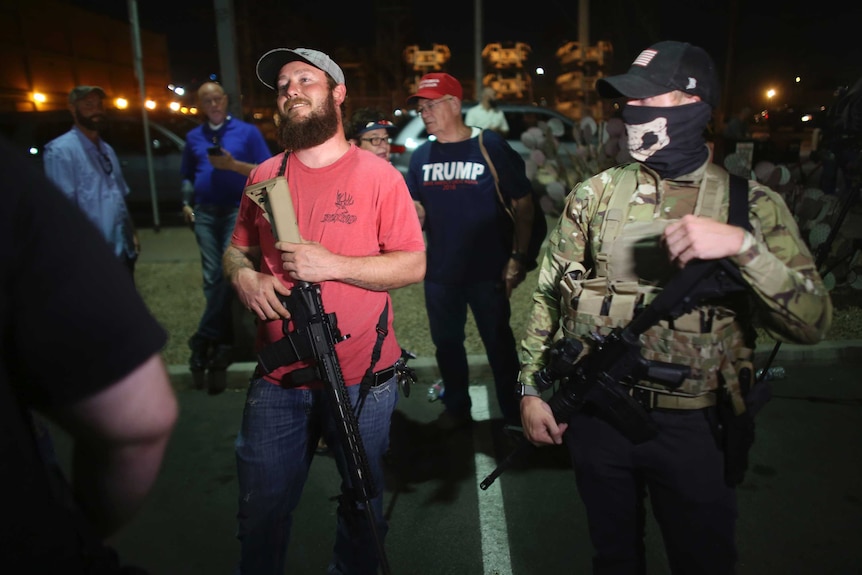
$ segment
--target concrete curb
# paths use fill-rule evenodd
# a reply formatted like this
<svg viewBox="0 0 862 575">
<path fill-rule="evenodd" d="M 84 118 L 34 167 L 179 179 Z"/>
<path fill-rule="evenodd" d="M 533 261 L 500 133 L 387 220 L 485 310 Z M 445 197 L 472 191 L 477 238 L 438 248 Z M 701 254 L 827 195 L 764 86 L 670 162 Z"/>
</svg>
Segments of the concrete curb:
<svg viewBox="0 0 862 575">
<path fill-rule="evenodd" d="M 841 341 L 825 341 L 815 345 L 781 344 L 773 364 L 778 366 L 782 362 L 827 362 L 848 359 L 857 359 L 862 357 L 862 340 L 845 340 Z M 409 364 L 416 372 L 418 385 L 423 387 L 431 384 L 440 377 L 434 357 L 419 357 L 411 360 Z M 252 362 L 239 362 L 231 365 L 228 369 L 227 385 L 229 389 L 240 389 L 245 388 L 256 364 Z M 468 363 L 472 380 L 490 380 L 492 375 L 485 355 L 468 355 Z M 167 368 L 172 381 L 178 388 L 191 388 L 191 376 L 187 365 L 172 365 Z M 762 365 L 773 351 L 774 344 L 761 344 L 756 354 L 756 364 Z"/>
</svg>

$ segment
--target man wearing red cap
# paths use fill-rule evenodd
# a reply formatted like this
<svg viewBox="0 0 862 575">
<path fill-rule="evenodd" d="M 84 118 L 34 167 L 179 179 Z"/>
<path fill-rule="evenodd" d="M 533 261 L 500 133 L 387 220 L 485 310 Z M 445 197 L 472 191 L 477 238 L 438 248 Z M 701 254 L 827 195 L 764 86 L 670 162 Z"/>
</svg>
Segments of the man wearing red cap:
<svg viewBox="0 0 862 575">
<path fill-rule="evenodd" d="M 736 572 L 736 485 L 741 482 L 754 432 L 753 414 L 769 397 L 764 384 L 752 381 L 755 322 L 780 340 L 811 344 L 820 341 L 831 322 L 831 300 L 782 197 L 758 183 L 732 178 L 712 161 L 703 135 L 718 98 L 719 86 L 712 60 L 703 49 L 681 42 L 659 42 L 640 53 L 626 74 L 602 78 L 596 87 L 603 97 L 625 99 L 622 116 L 627 129 L 629 151 L 636 162 L 613 167 L 578 185 L 569 195 L 559 223 L 550 233 L 548 251 L 541 267 L 530 320 L 521 347 L 521 411 L 525 436 L 536 445 L 565 443 L 569 451 L 594 546 L 594 574 L 645 574 L 644 534 L 646 493 L 662 533 L 670 569 L 673 574 L 728 575 Z M 588 363 L 614 329 L 628 325 L 656 295 L 695 260 L 722 260 L 723 279 L 707 298 L 693 298 L 688 307 L 665 314 L 655 309 L 661 320 L 634 336 L 636 358 L 613 362 L 636 364 L 644 369 L 623 374 L 619 381 L 602 367 L 606 384 L 641 407 L 628 406 L 626 424 L 636 420 L 653 431 L 635 438 L 613 413 L 623 401 L 607 402 L 592 377 L 592 397 L 579 388 L 584 408 L 563 411 L 559 422 L 542 396 L 542 369 L 552 360 L 555 342 L 563 337 L 581 343 Z"/>
<path fill-rule="evenodd" d="M 442 399 L 445 409 L 436 422 L 444 431 L 466 426 L 472 422 L 467 356 L 464 345 L 467 308 L 471 310 L 484 345 L 495 382 L 497 397 L 505 423 L 518 425 L 520 421 L 515 387 L 519 365 L 515 339 L 509 323 L 511 312 L 509 300 L 511 293 L 525 278 L 526 253 L 532 225 L 533 211 L 531 188 L 522 159 L 498 133 L 466 126 L 461 115 L 462 86 L 457 79 L 446 73 L 428 73 L 420 79 L 417 92 L 408 98 L 422 118 L 428 132 L 434 137 L 414 151 L 406 179 L 426 231 L 428 263 L 424 286 L 431 336 L 436 349 L 436 360 L 446 389 Z M 516 216 L 514 242 L 508 240 L 504 231 L 494 177 L 483 155 L 478 138 L 479 134 L 498 173 L 501 193 L 512 201 Z"/>
<path fill-rule="evenodd" d="M 356 148 L 345 138 L 342 107 L 347 94 L 343 70 L 323 52 L 305 48 L 290 49 L 278 48 L 263 55 L 256 66 L 259 80 L 277 93 L 279 142 L 288 150 L 260 164 L 248 178 L 252 184 L 285 176 L 302 242 L 276 241 L 268 215 L 246 195 L 242 199 L 231 243 L 224 255 L 224 268 L 244 306 L 259 317 L 258 350 L 283 339 L 288 310 L 277 296 L 288 296 L 299 281 L 319 284 L 325 313 L 336 315 L 338 331 L 347 336 L 334 347 L 361 438 L 369 469 L 371 520 L 348 471 L 344 442 L 335 413 L 329 395 L 305 356 L 267 372 L 259 367 L 251 381 L 236 449 L 239 490 L 238 537 L 242 545 L 238 574 L 284 574 L 293 513 L 298 504 L 319 437 L 324 436 L 337 461 L 343 488 L 337 510 L 337 531 L 328 574 L 375 574 L 382 559 L 378 554 L 388 526 L 383 513 L 383 456 L 388 448 L 390 421 L 398 399 L 396 363 L 402 353 L 393 330 L 393 311 L 388 290 L 419 282 L 425 272 L 425 247 L 416 213 L 400 173 L 386 161 Z"/>
</svg>

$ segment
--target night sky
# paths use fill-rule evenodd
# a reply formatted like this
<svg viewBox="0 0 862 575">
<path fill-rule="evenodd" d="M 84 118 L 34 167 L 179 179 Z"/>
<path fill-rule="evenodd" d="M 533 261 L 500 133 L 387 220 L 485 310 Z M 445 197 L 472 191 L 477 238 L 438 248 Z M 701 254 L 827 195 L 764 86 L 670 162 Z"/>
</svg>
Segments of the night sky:
<svg viewBox="0 0 862 575">
<path fill-rule="evenodd" d="M 609 40 L 614 48 L 614 68 L 609 73 L 623 73 L 640 50 L 657 41 L 668 39 L 688 41 L 703 47 L 712 54 L 723 77 L 727 71 L 728 55 L 732 56 L 730 73 L 733 80 L 730 91 L 757 94 L 768 84 L 790 85 L 794 76 L 801 76 L 810 92 L 827 93 L 839 85 L 853 82 L 859 77 L 862 43 L 854 40 L 858 23 L 836 0 L 803 3 L 799 0 L 664 0 L 660 2 L 638 2 L 634 0 L 604 0 L 590 4 L 590 45 L 599 40 Z M 378 36 L 404 38 L 404 43 L 430 48 L 433 43 L 448 45 L 452 54 L 448 71 L 462 78 L 473 78 L 473 3 L 468 0 L 385 0 L 316 2 L 283 0 L 234 0 L 235 12 L 244 9 L 261 24 L 254 29 L 255 40 L 265 46 L 307 46 L 331 52 L 341 49 L 370 50 Z M 197 84 L 218 68 L 213 0 L 137 0 L 141 26 L 167 35 L 173 72 L 177 83 Z M 578 2 L 547 0 L 520 4 L 516 10 L 503 10 L 499 1 L 483 0 L 484 42 L 523 41 L 532 47 L 529 67 L 544 66 L 551 75 L 560 71 L 554 52 L 564 42 L 578 40 Z M 120 0 L 69 0 L 88 9 L 128 20 L 128 3 Z M 405 7 L 396 27 L 379 8 L 376 13 L 370 6 L 387 7 L 398 3 Z"/>
</svg>

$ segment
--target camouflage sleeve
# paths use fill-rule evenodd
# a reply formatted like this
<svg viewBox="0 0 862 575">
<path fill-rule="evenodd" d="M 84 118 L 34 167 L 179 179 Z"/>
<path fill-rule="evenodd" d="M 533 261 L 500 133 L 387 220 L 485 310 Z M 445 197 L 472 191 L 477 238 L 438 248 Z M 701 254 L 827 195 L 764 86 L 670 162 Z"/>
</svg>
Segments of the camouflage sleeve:
<svg viewBox="0 0 862 575">
<path fill-rule="evenodd" d="M 801 238 L 796 222 L 781 196 L 767 187 L 756 185 L 749 190 L 749 213 L 754 235 L 748 233 L 741 253 L 733 257 L 747 282 L 751 285 L 758 299 L 760 325 L 773 337 L 782 342 L 809 344 L 817 343 L 824 337 L 831 324 L 832 306 L 830 297 L 817 270 L 811 253 Z"/>
<path fill-rule="evenodd" d="M 548 247 L 539 270 L 537 286 L 533 294 L 531 312 L 520 347 L 521 371 L 519 381 L 529 385 L 533 385 L 533 374 L 545 365 L 547 351 L 554 341 L 560 324 L 561 310 L 560 281 L 573 262 L 583 263 L 587 247 L 589 211 L 595 204 L 596 190 L 602 187 L 599 180 L 593 179 L 579 185 L 569 194 L 562 213 L 557 223 L 550 232 L 548 238 Z"/>
</svg>

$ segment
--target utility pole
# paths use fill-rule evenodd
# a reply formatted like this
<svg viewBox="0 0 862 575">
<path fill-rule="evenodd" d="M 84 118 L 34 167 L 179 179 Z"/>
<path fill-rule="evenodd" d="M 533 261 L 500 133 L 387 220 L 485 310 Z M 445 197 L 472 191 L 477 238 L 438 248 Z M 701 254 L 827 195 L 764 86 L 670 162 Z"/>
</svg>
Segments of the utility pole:
<svg viewBox="0 0 862 575">
<path fill-rule="evenodd" d="M 150 137 L 148 114 L 146 106 L 146 91 L 142 60 L 142 52 L 140 36 L 140 28 L 138 19 L 137 4 L 136 0 L 128 0 L 128 8 L 130 25 L 132 32 L 132 46 L 135 74 L 138 78 L 140 97 L 140 106 L 142 115 L 146 155 L 154 223 L 154 229 L 157 233 L 160 229 L 160 220 L 158 208 L 158 200 L 154 174 L 152 152 L 152 141 Z"/>
<path fill-rule="evenodd" d="M 578 18 L 579 38 L 578 40 L 581 48 L 581 61 L 585 66 L 587 61 L 587 53 L 590 42 L 589 31 L 589 0 L 579 0 L 579 14 Z M 591 105 L 590 98 L 590 91 L 584 87 L 584 111 L 589 110 Z"/>
<path fill-rule="evenodd" d="M 482 39 L 483 35 L 482 14 L 482 0 L 474 0 L 474 19 L 475 23 L 474 38 L 474 68 L 475 92 L 474 97 L 477 102 L 480 98 L 482 83 Z"/>
<path fill-rule="evenodd" d="M 214 0 L 217 38 L 221 75 L 221 84 L 229 98 L 229 113 L 238 118 L 242 118 L 242 96 L 240 86 L 236 45 L 236 30 L 233 0 Z"/>
</svg>

